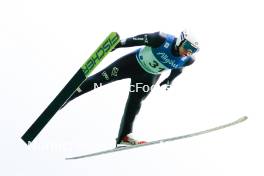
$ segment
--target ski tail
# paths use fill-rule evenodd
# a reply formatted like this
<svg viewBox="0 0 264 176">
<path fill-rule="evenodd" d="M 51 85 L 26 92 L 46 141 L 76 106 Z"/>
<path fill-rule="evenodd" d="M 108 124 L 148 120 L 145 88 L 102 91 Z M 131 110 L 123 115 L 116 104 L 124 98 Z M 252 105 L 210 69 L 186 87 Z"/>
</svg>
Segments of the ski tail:
<svg viewBox="0 0 264 176">
<path fill-rule="evenodd" d="M 85 80 L 96 67 L 111 50 L 115 48 L 115 47 L 119 42 L 120 41 L 119 36 L 116 32 L 111 32 L 108 36 L 99 46 L 87 60 L 61 91 L 37 119 L 24 134 L 21 138 L 25 143 L 30 144 L 40 132 L 47 124 L 50 120 L 63 105 L 71 96 L 75 91 Z"/>
</svg>

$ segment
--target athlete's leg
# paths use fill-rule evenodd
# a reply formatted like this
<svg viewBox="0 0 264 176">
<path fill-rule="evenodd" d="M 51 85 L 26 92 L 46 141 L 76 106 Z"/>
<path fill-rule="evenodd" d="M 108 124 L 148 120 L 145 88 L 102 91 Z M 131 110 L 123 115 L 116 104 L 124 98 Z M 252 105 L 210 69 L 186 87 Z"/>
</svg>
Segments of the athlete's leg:
<svg viewBox="0 0 264 176">
<path fill-rule="evenodd" d="M 123 116 L 121 122 L 119 132 L 117 139 L 117 144 L 120 143 L 123 137 L 132 132 L 134 120 L 139 111 L 141 107 L 142 101 L 148 96 L 151 91 L 152 87 L 156 84 L 160 75 L 153 75 L 146 73 L 143 74 L 145 75 L 139 75 L 131 80 L 131 87 L 125 108 Z"/>
<path fill-rule="evenodd" d="M 64 105 L 63 107 L 69 102 L 77 97 L 94 89 L 112 82 L 126 78 L 128 78 L 132 76 L 133 72 L 131 65 L 133 65 L 135 61 L 135 53 L 131 53 L 122 57 L 114 62 L 104 69 L 97 73 L 87 78 L 81 85 L 67 101 Z"/>
</svg>

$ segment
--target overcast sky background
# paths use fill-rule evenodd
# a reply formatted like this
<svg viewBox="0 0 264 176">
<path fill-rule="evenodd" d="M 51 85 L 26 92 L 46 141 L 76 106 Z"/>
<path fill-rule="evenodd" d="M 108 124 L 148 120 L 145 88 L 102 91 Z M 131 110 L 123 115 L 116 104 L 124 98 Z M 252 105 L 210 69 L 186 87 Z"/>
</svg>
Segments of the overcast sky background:
<svg viewBox="0 0 264 176">
<path fill-rule="evenodd" d="M 0 175 L 22 176 L 45 175 L 128 175 L 150 175 L 154 176 L 167 175 L 195 176 L 252 175 L 263 175 L 263 136 L 263 110 L 264 90 L 263 77 L 264 73 L 262 52 L 263 48 L 263 4 L 258 0 L 244 1 L 198 1 L 192 0 L 178 1 L 174 0 L 152 1 L 135 0 L 131 1 L 111 0 L 84 1 L 54 0 L 39 1 L 31 0 L 0 1 L 0 62 L 1 89 L 0 110 L 1 164 Z M 150 140 L 187 134 L 233 121 L 242 116 L 246 115 L 250 118 L 245 122 L 236 126 L 209 134 L 159 145 L 74 161 L 65 161 L 65 157 L 89 153 L 114 147 L 115 142 L 129 87 L 129 80 L 119 81 L 96 90 L 81 97 L 72 102 L 62 111 L 58 112 L 30 146 L 26 146 L 20 138 L 84 62 L 110 32 L 116 31 L 124 38 L 143 33 L 161 31 L 178 36 L 182 29 L 191 29 L 199 40 L 201 48 L 194 65 L 185 69 L 182 75 L 177 78 L 169 91 L 157 86 L 145 101 L 135 123 L 135 135 L 140 138 Z M 105 58 L 95 71 L 99 71 L 121 56 L 136 48 L 117 49 Z M 159 82 L 166 78 L 168 72 L 163 74 Z"/>
</svg>

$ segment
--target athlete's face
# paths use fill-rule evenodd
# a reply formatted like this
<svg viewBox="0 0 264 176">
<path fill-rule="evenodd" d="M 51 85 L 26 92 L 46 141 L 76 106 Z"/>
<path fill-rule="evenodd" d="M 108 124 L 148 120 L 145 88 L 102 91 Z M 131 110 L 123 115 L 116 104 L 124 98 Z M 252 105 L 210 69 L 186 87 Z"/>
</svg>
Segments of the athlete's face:
<svg viewBox="0 0 264 176">
<path fill-rule="evenodd" d="M 179 48 L 179 55 L 183 57 L 186 56 L 188 56 L 192 55 L 192 51 L 191 50 L 187 50 L 181 46 Z"/>
</svg>

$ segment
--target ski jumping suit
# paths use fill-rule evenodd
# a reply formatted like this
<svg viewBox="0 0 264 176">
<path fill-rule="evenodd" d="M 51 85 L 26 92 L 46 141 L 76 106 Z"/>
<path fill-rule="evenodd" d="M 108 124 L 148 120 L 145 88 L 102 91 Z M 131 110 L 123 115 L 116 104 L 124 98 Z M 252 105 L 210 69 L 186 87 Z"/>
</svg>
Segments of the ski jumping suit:
<svg viewBox="0 0 264 176">
<path fill-rule="evenodd" d="M 191 57 L 181 57 L 178 53 L 178 49 L 175 45 L 177 38 L 171 35 L 158 32 L 155 33 L 143 34 L 123 40 L 114 48 L 127 47 L 146 45 L 145 46 L 120 58 L 101 71 L 87 78 L 85 82 L 80 86 L 70 98 L 68 102 L 79 96 L 96 88 L 96 85 L 105 85 L 112 82 L 127 78 L 131 78 L 131 87 L 125 107 L 121 122 L 118 136 L 115 142 L 120 143 L 123 137 L 132 132 L 133 124 L 134 120 L 140 109 L 142 101 L 148 96 L 151 91 L 150 87 L 154 86 L 160 77 L 160 73 L 164 70 L 170 69 L 171 72 L 168 78 L 163 81 L 170 85 L 174 78 L 181 74 L 182 68 L 193 63 L 194 59 Z M 142 89 L 142 87 L 146 87 L 147 85 L 148 89 Z"/>
</svg>

